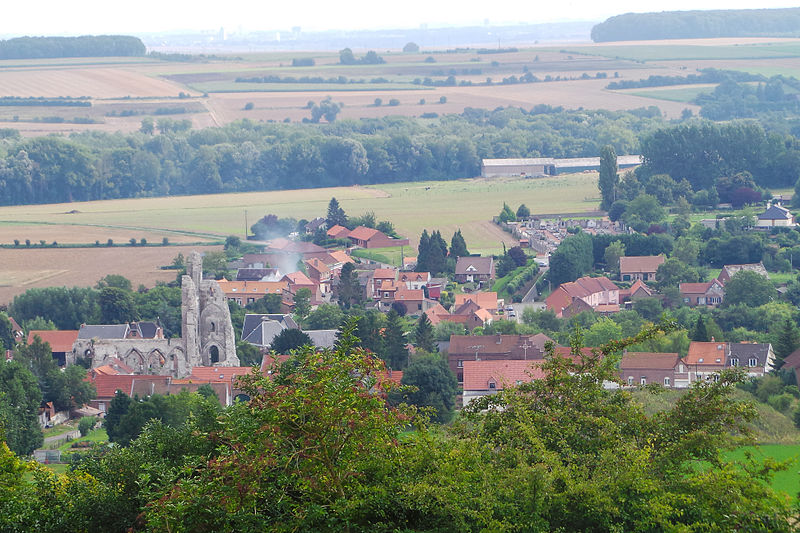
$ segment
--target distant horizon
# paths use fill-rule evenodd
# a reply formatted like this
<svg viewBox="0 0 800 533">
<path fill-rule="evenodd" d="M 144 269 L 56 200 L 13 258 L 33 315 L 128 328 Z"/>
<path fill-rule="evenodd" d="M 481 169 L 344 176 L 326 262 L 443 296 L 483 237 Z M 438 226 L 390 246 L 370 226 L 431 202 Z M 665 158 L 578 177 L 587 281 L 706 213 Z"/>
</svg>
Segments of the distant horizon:
<svg viewBox="0 0 800 533">
<path fill-rule="evenodd" d="M 294 4 L 254 6 L 243 0 L 228 0 L 225 10 L 209 0 L 196 0 L 188 10 L 184 4 L 139 0 L 136 10 L 127 9 L 122 17 L 108 3 L 97 0 L 79 0 L 69 3 L 53 0 L 43 0 L 35 3 L 13 3 L 4 9 L 4 24 L 0 34 L 3 39 L 24 36 L 66 36 L 118 34 L 137 35 L 219 32 L 221 28 L 228 34 L 248 34 L 262 32 L 289 31 L 298 26 L 302 32 L 392 30 L 411 30 L 426 26 L 430 29 L 440 28 L 593 22 L 598 23 L 610 17 L 631 12 L 675 11 L 732 9 L 771 9 L 799 7 L 789 0 L 772 0 L 756 6 L 745 0 L 677 0 L 662 4 L 624 0 L 600 3 L 583 0 L 571 0 L 553 5 L 532 6 L 513 0 L 498 0 L 488 5 L 477 0 L 426 2 L 419 0 L 408 0 L 400 7 L 380 5 L 364 0 L 351 0 L 341 5 L 315 0 Z"/>
</svg>

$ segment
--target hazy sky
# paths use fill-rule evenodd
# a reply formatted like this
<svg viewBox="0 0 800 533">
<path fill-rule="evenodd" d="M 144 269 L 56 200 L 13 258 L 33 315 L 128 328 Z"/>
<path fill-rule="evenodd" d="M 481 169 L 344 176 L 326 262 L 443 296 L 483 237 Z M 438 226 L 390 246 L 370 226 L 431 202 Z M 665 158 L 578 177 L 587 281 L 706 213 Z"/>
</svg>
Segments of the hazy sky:
<svg viewBox="0 0 800 533">
<path fill-rule="evenodd" d="M 303 30 L 402 28 L 416 27 L 425 22 L 428 26 L 480 24 L 487 19 L 492 23 L 531 23 L 576 20 L 601 20 L 621 13 L 672 10 L 796 7 L 798 3 L 788 0 L 767 0 L 760 2 L 737 0 L 671 0 L 667 2 L 654 2 L 627 0 L 541 0 L 537 1 L 501 0 L 405 0 L 398 2 L 366 0 L 345 0 L 341 2 L 326 0 L 275 1 L 271 0 L 137 0 L 132 3 L 109 0 L 10 0 L 5 3 L 0 24 L 0 35 L 67 35 L 113 33 L 143 33 L 173 30 L 218 30 L 221 26 L 229 33 L 242 29 L 246 31 L 286 29 L 299 25 Z"/>
</svg>

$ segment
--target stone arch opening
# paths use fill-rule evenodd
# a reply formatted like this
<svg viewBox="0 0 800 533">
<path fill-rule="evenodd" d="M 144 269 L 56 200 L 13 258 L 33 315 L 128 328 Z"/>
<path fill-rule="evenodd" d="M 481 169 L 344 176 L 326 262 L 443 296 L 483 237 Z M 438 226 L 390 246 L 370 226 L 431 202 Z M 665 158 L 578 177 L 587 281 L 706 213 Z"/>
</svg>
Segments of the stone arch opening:
<svg viewBox="0 0 800 533">
<path fill-rule="evenodd" d="M 220 358 L 219 357 L 219 349 L 216 345 L 212 345 L 209 350 L 210 357 L 210 361 L 212 365 L 219 362 Z"/>
</svg>

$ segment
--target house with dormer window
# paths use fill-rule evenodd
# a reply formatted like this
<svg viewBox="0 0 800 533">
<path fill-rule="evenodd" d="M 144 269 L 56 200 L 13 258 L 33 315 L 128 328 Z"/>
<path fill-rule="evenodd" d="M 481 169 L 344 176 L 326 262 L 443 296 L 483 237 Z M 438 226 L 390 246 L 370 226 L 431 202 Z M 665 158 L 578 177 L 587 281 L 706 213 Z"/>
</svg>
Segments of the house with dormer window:
<svg viewBox="0 0 800 533">
<path fill-rule="evenodd" d="M 459 257 L 457 261 L 454 276 L 455 281 L 459 283 L 467 283 L 488 281 L 495 278 L 495 270 L 494 259 L 491 257 L 469 257 Z"/>
</svg>

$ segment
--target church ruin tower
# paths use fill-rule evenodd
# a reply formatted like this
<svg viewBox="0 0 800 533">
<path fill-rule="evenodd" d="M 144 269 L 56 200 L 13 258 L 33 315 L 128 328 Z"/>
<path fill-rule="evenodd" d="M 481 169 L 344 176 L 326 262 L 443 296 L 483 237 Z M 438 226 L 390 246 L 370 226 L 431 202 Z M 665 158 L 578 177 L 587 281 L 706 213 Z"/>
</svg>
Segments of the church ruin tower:
<svg viewBox="0 0 800 533">
<path fill-rule="evenodd" d="M 202 258 L 198 252 L 192 252 L 189 256 L 187 264 L 187 274 L 182 279 L 182 314 L 183 338 L 188 369 L 194 366 L 239 366 L 239 361 L 235 349 L 235 336 L 226 297 L 215 280 L 202 280 Z"/>
</svg>

